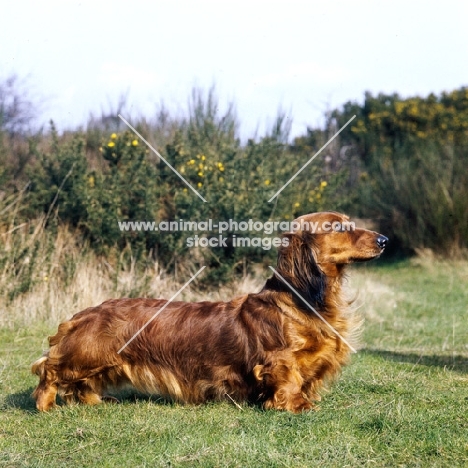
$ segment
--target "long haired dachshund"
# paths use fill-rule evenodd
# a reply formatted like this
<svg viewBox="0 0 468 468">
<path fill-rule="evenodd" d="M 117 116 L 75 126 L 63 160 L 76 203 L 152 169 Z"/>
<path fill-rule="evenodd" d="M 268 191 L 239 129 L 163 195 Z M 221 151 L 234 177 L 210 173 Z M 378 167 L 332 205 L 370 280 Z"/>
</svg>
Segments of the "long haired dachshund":
<svg viewBox="0 0 468 468">
<path fill-rule="evenodd" d="M 212 400 L 248 401 L 263 405 L 267 409 L 287 410 L 296 413 L 314 408 L 314 401 L 320 400 L 320 391 L 333 379 L 348 360 L 356 321 L 347 308 L 348 304 L 342 296 L 341 285 L 345 266 L 350 263 L 370 260 L 379 256 L 386 246 L 387 238 L 378 233 L 362 229 L 343 230 L 342 226 L 350 225 L 348 216 L 333 212 L 323 212 L 302 216 L 296 220 L 296 228 L 283 235 L 288 239 L 279 250 L 277 268 L 260 292 L 238 297 L 228 302 L 172 302 L 162 299 L 113 299 L 79 312 L 69 320 L 59 325 L 57 335 L 49 337 L 50 350 L 32 365 L 32 372 L 39 376 L 40 382 L 33 394 L 39 411 L 46 411 L 55 406 L 57 392 L 66 403 L 76 401 L 87 404 L 97 404 L 104 400 L 107 389 L 129 385 L 143 392 L 169 397 L 179 402 L 196 404 Z M 127 342 L 144 327 L 134 340 Z"/>
</svg>

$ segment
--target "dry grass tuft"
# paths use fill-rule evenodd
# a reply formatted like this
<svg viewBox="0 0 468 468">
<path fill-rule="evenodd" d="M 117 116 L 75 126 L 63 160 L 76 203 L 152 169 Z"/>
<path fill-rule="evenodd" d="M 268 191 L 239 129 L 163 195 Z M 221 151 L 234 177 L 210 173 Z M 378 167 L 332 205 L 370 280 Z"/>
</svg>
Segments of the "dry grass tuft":
<svg viewBox="0 0 468 468">
<path fill-rule="evenodd" d="M 397 305 L 397 292 L 387 284 L 383 283 L 376 278 L 375 274 L 364 271 L 353 271 L 350 276 L 350 280 L 348 286 L 350 290 L 355 293 L 353 306 L 366 321 L 381 323 L 390 315 Z"/>
<path fill-rule="evenodd" d="M 0 226 L 0 319 L 0 327 L 8 327 L 29 325 L 35 322 L 41 322 L 53 326 L 83 309 L 114 297 L 171 297 L 197 268 L 193 265 L 187 265 L 187 277 L 180 278 L 180 283 L 163 271 L 156 262 L 149 262 L 144 272 L 133 260 L 116 262 L 120 266 L 112 265 L 105 259 L 100 258 L 85 244 L 81 243 L 79 235 L 65 226 L 59 226 L 54 234 L 50 229 L 44 229 L 44 219 L 38 219 L 12 229 L 6 225 Z M 178 299 L 190 301 L 205 300 L 225 300 L 238 295 L 259 290 L 263 281 L 250 276 L 209 292 L 200 292 L 195 281 L 179 295 Z"/>
</svg>

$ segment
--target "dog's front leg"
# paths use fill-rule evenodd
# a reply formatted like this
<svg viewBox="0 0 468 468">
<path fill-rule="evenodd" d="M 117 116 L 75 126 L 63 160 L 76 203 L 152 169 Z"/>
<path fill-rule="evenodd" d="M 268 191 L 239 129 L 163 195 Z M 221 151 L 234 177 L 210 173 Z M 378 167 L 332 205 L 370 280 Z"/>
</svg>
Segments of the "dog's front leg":
<svg viewBox="0 0 468 468">
<path fill-rule="evenodd" d="M 302 391 L 303 379 L 295 364 L 292 366 L 290 360 L 284 359 L 278 359 L 276 363 L 270 365 L 258 366 L 254 369 L 254 373 L 258 381 L 261 380 L 271 396 L 265 401 L 264 405 L 265 409 L 273 409 L 284 410 L 296 413 L 316 409 L 315 405 L 306 399 Z"/>
</svg>

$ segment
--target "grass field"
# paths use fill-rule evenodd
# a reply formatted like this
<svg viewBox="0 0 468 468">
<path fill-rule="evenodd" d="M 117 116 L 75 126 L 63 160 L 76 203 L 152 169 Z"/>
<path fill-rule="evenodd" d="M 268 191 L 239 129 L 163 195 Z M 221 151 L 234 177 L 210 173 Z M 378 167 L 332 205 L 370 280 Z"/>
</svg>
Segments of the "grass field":
<svg viewBox="0 0 468 468">
<path fill-rule="evenodd" d="M 294 415 L 245 406 L 240 409 L 229 402 L 196 406 L 184 406 L 127 392 L 121 405 L 106 404 L 96 407 L 64 407 L 46 414 L 37 413 L 31 396 L 37 377 L 30 375 L 30 363 L 38 357 L 47 343 L 43 339 L 55 329 L 51 326 L 34 321 L 26 327 L 17 325 L 0 327 L 0 466 L 17 467 L 101 466 L 170 467 L 356 467 L 361 466 L 384 467 L 449 467 L 468 466 L 468 263 L 455 264 L 424 261 L 354 268 L 351 272 L 350 287 L 359 291 L 355 304 L 364 318 L 361 349 L 320 404 L 321 411 L 299 415 Z"/>
</svg>

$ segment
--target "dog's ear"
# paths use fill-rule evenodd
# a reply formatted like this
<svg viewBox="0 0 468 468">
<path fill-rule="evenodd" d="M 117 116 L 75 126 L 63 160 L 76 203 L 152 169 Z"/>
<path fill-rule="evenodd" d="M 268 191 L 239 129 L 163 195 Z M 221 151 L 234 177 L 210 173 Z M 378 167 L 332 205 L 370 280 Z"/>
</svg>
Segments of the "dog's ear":
<svg viewBox="0 0 468 468">
<path fill-rule="evenodd" d="M 280 248 L 278 254 L 278 260 L 276 270 L 307 302 L 314 307 L 323 308 L 325 300 L 326 277 L 317 265 L 314 250 L 316 247 L 314 240 L 314 235 L 307 231 L 285 233 L 283 237 L 288 239 L 288 245 Z M 279 278 L 273 277 L 267 283 L 266 287 L 278 290 L 291 292 L 289 289 Z M 302 300 L 293 294 L 296 303 L 302 309 L 306 308 Z"/>
</svg>

